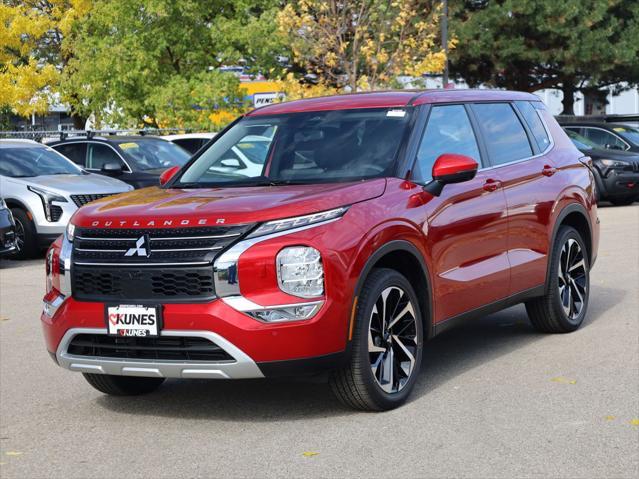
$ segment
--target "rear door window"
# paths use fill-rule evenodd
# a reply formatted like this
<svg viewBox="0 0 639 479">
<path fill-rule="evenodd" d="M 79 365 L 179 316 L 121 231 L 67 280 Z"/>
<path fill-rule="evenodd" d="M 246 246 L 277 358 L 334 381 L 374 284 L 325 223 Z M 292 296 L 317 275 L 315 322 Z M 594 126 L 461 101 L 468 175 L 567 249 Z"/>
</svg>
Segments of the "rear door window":
<svg viewBox="0 0 639 479">
<path fill-rule="evenodd" d="M 70 143 L 68 144 L 61 144 L 53 146 L 54 149 L 75 163 L 83 167 L 85 166 L 86 162 L 86 157 L 87 145 L 84 143 Z"/>
<path fill-rule="evenodd" d="M 540 152 L 544 152 L 550 144 L 550 139 L 538 112 L 530 102 L 524 101 L 517 101 L 515 103 L 528 126 L 534 138 Z"/>
<path fill-rule="evenodd" d="M 123 170 L 126 168 L 123 162 L 116 152 L 108 145 L 96 143 L 91 143 L 88 148 L 87 167 L 88 169 L 101 170 L 106 163 L 116 163 L 122 166 Z"/>
<path fill-rule="evenodd" d="M 481 127 L 492 165 L 499 165 L 531 157 L 533 153 L 526 131 L 512 107 L 509 103 L 479 103 L 473 105 L 473 110 Z"/>
<path fill-rule="evenodd" d="M 450 153 L 466 155 L 481 163 L 480 155 L 476 138 L 464 105 L 448 105 L 446 106 L 434 106 L 430 113 L 427 125 L 421 140 L 417 155 L 416 167 L 413 175 L 416 180 L 426 182 L 432 178 L 432 168 L 435 161 L 439 156 L 445 153 Z"/>
</svg>

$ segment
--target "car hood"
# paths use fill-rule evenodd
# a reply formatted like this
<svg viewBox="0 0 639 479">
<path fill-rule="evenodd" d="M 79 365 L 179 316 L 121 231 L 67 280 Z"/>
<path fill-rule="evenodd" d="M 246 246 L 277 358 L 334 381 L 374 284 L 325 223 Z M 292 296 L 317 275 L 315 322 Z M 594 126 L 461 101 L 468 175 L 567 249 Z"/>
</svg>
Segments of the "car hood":
<svg viewBox="0 0 639 479">
<path fill-rule="evenodd" d="M 52 175 L 24 178 L 8 178 L 9 181 L 42 188 L 62 195 L 79 194 L 97 194 L 116 193 L 130 191 L 131 187 L 125 183 L 116 179 L 101 175 L 95 174 L 78 175 L 70 174 L 68 175 Z"/>
<path fill-rule="evenodd" d="M 589 156 L 594 160 L 607 159 L 618 160 L 630 162 L 639 162 L 639 154 L 635 152 L 621 151 L 617 150 L 601 149 L 590 149 L 586 150 L 579 150 L 583 153 Z"/>
<path fill-rule="evenodd" d="M 385 178 L 357 182 L 334 184 L 220 188 L 194 189 L 163 189 L 155 186 L 141 189 L 113 198 L 107 198 L 93 202 L 79 210 L 72 219 L 73 224 L 82 227 L 109 227 L 132 228 L 171 226 L 194 226 L 251 223 L 315 213 L 371 199 L 383 195 L 386 185 Z"/>
</svg>

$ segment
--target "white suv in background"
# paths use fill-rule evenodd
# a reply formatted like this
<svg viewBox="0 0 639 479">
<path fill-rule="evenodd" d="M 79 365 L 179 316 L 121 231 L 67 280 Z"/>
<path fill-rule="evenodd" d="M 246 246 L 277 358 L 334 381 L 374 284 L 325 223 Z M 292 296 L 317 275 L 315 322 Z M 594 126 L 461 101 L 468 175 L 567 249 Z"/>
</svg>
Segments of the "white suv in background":
<svg viewBox="0 0 639 479">
<path fill-rule="evenodd" d="M 50 147 L 28 140 L 0 140 L 0 190 L 5 201 L 13 214 L 16 225 L 17 247 L 16 257 L 21 258 L 28 258 L 47 246 L 63 233 L 72 214 L 81 206 L 91 201 L 107 196 L 132 190 L 131 186 L 116 179 L 87 172 Z"/>
</svg>

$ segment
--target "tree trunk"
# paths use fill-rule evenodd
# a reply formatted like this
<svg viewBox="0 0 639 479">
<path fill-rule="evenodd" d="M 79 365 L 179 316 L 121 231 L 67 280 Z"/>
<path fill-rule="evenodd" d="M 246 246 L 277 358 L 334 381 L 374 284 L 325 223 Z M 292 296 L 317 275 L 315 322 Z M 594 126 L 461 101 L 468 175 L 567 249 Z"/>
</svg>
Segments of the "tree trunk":
<svg viewBox="0 0 639 479">
<path fill-rule="evenodd" d="M 575 79 L 567 78 L 563 80 L 562 85 L 563 98 L 562 102 L 563 108 L 562 115 L 574 115 L 574 95 L 576 91 L 574 80 Z"/>
<path fill-rule="evenodd" d="M 84 130 L 86 125 L 87 117 L 83 116 L 80 115 L 74 112 L 71 113 L 71 118 L 73 122 L 74 129 L 79 130 Z"/>
</svg>

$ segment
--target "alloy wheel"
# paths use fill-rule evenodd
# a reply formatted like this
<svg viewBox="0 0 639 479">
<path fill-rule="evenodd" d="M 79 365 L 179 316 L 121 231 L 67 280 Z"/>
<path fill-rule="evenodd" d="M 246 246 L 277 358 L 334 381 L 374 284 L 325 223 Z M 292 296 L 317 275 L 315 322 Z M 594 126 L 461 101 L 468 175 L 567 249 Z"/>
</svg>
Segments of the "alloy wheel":
<svg viewBox="0 0 639 479">
<path fill-rule="evenodd" d="M 368 343 L 368 350 L 371 369 L 374 377 L 379 386 L 387 393 L 397 393 L 407 384 L 414 370 L 418 347 L 417 340 L 417 319 L 415 308 L 406 292 L 399 287 L 393 286 L 383 290 L 375 303 L 369 320 Z"/>
<path fill-rule="evenodd" d="M 577 319 L 584 307 L 587 297 L 588 280 L 587 279 L 587 266 L 583 251 L 578 242 L 574 239 L 570 238 L 564 244 L 562 248 L 559 262 L 558 277 L 559 296 L 564 311 L 567 317 L 571 320 Z"/>
</svg>

